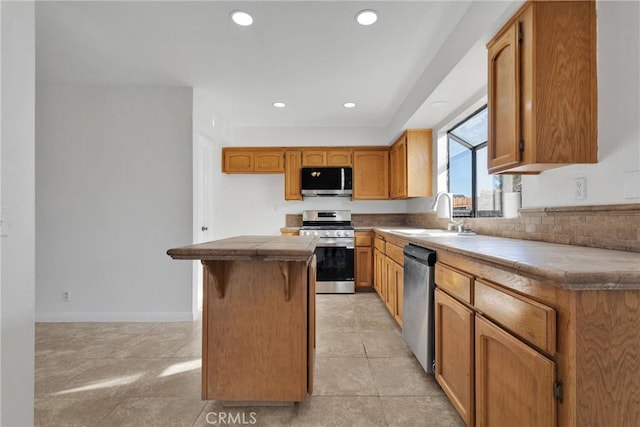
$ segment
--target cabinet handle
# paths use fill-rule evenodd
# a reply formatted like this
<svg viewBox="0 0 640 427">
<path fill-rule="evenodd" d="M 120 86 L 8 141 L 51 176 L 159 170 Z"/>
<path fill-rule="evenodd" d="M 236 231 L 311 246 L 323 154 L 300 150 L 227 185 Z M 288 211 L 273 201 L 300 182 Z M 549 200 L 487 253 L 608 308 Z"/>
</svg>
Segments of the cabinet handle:
<svg viewBox="0 0 640 427">
<path fill-rule="evenodd" d="M 201 229 L 203 232 L 208 230 L 208 227 L 204 226 L 202 226 Z"/>
</svg>

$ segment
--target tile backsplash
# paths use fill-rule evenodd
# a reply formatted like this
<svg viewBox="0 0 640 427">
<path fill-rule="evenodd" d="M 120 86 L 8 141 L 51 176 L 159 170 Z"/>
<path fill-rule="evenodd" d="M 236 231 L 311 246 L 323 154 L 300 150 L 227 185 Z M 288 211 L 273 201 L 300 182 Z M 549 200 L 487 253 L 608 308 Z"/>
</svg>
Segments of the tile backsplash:
<svg viewBox="0 0 640 427">
<path fill-rule="evenodd" d="M 581 206 L 544 208 L 524 208 L 519 210 L 520 216 L 516 218 L 465 218 L 465 226 L 469 227 L 479 234 L 539 241 L 640 252 L 640 204 L 622 204 L 615 205 Z M 444 228 L 449 220 L 436 218 L 434 214 L 409 214 L 406 225 L 429 228 Z"/>
<path fill-rule="evenodd" d="M 520 216 L 516 218 L 466 218 L 464 224 L 479 234 L 521 239 L 551 242 L 565 244 L 640 252 L 640 204 L 620 204 L 614 205 L 580 206 L 541 208 L 520 208 Z M 404 226 L 422 228 L 446 228 L 448 219 L 438 218 L 432 213 L 388 214 L 354 214 L 352 216 L 353 226 Z M 301 225 L 301 215 L 286 215 L 286 227 L 296 227 Z"/>
</svg>

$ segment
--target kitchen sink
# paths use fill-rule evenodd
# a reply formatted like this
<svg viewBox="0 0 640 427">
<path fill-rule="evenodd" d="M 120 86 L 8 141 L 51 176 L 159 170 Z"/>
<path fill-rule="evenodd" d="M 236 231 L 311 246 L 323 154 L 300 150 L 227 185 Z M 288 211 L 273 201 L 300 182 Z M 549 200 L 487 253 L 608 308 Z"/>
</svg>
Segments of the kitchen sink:
<svg viewBox="0 0 640 427">
<path fill-rule="evenodd" d="M 436 235 L 449 234 L 453 233 L 445 230 L 437 229 L 394 229 L 393 232 L 401 234 L 410 235 L 418 235 L 427 236 Z"/>
<path fill-rule="evenodd" d="M 404 228 L 402 229 L 390 229 L 389 231 L 400 234 L 411 236 L 436 237 L 440 236 L 463 235 L 476 235 L 472 232 L 462 232 L 450 231 L 439 229 L 424 229 Z"/>
</svg>

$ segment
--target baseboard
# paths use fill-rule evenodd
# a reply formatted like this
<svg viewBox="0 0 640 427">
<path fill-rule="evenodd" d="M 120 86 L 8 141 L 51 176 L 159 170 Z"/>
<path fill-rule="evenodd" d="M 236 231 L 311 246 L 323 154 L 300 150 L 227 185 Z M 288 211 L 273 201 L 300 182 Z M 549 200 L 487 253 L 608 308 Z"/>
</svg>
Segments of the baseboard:
<svg viewBox="0 0 640 427">
<path fill-rule="evenodd" d="M 194 321 L 200 317 L 200 312 L 106 312 L 100 313 L 90 312 L 88 313 L 36 313 L 36 322 L 167 322 Z"/>
</svg>

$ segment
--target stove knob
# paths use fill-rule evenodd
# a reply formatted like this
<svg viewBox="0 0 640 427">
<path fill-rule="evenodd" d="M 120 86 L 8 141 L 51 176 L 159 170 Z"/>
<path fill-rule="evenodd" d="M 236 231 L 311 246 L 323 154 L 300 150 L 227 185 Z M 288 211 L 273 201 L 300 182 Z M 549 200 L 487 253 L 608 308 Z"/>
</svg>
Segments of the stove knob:
<svg viewBox="0 0 640 427">
<path fill-rule="evenodd" d="M 324 234 L 325 237 L 330 237 L 330 232 L 328 231 L 327 230 Z"/>
<path fill-rule="evenodd" d="M 302 236 L 306 236 L 307 235 L 307 231 L 300 231 L 300 235 Z"/>
<path fill-rule="evenodd" d="M 319 232 L 318 231 L 314 231 L 313 234 L 315 236 L 319 236 Z"/>
<path fill-rule="evenodd" d="M 337 236 L 335 237 L 339 237 L 343 234 L 342 233 L 341 231 L 336 231 L 335 235 Z"/>
</svg>

